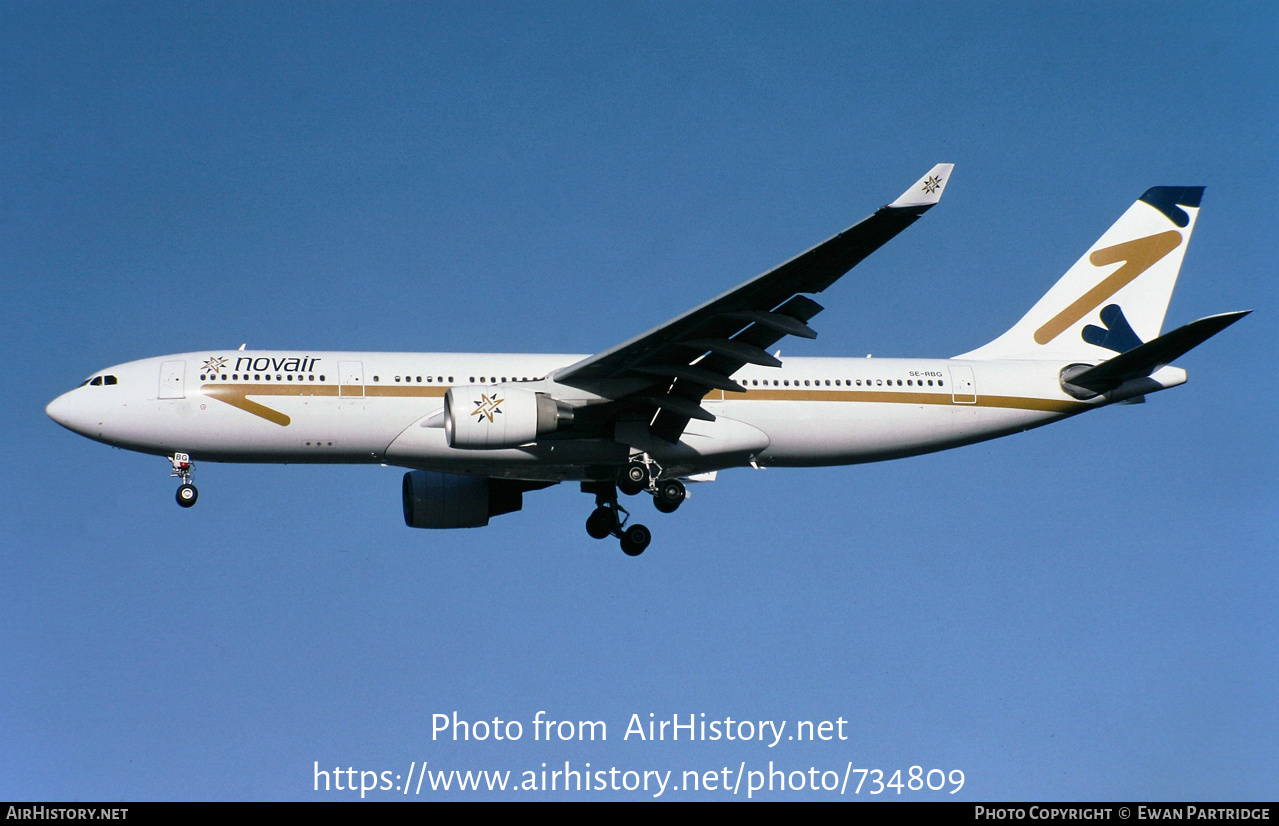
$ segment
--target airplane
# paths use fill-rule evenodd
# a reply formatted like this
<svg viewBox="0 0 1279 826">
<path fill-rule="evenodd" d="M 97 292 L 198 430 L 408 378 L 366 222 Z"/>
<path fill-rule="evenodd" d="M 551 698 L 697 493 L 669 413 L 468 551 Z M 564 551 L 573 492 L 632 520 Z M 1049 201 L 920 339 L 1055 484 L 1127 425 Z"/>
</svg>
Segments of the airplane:
<svg viewBox="0 0 1279 826">
<path fill-rule="evenodd" d="M 1157 186 L 1146 191 L 1013 327 L 987 344 L 949 359 L 785 358 L 768 350 L 783 337 L 816 338 L 809 322 L 824 308 L 809 296 L 821 292 L 938 203 L 951 177 L 954 164 L 937 164 L 893 202 L 813 248 L 645 333 L 595 355 L 207 350 L 132 361 L 97 372 L 46 406 L 50 418 L 78 434 L 118 447 L 167 457 L 180 484 L 175 498 L 183 508 L 195 505 L 194 459 L 222 462 L 373 463 L 403 467 L 402 496 L 405 523 L 412 528 L 471 528 L 522 508 L 524 493 L 571 481 L 596 498 L 585 528 L 593 538 L 617 537 L 625 554 L 639 556 L 651 542 L 651 531 L 633 520 L 617 495 L 650 494 L 658 512 L 674 512 L 688 496 L 687 486 L 730 468 L 851 465 L 928 453 L 1017 433 L 1111 404 L 1143 402 L 1149 394 L 1185 383 L 1188 374 L 1170 363 L 1251 311 L 1208 316 L 1161 335 L 1164 318 L 1199 210 L 1204 187 Z"/>
</svg>

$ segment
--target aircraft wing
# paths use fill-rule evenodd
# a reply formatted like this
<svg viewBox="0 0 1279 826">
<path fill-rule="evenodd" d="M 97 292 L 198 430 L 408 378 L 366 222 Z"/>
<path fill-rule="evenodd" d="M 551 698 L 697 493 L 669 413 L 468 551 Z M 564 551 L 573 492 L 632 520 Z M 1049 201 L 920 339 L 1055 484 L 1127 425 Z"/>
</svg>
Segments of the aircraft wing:
<svg viewBox="0 0 1279 826">
<path fill-rule="evenodd" d="M 617 346 L 553 373 L 552 380 L 577 387 L 625 387 L 615 399 L 637 415 L 650 418 L 650 432 L 670 442 L 677 442 L 690 418 L 713 420 L 714 416 L 699 405 L 709 389 L 742 390 L 730 377 L 746 363 L 779 367 L 781 362 L 764 350 L 786 335 L 816 338 L 807 322 L 824 308 L 803 294 L 821 292 L 940 201 L 954 164 L 937 164 L 902 195 L 867 218 L 810 249 L 743 284 L 655 328 Z"/>
</svg>

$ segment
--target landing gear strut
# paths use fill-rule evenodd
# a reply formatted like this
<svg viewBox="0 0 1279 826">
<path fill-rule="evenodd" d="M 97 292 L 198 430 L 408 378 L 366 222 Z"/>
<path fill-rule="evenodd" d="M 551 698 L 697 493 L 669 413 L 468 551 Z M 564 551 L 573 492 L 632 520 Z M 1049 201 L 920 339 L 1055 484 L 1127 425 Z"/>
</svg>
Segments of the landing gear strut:
<svg viewBox="0 0 1279 826">
<path fill-rule="evenodd" d="M 173 466 L 171 477 L 179 478 L 183 481 L 176 494 L 176 501 L 182 508 L 190 508 L 195 504 L 198 498 L 198 490 L 191 482 L 195 466 L 187 453 L 175 453 L 169 458 Z"/>
<path fill-rule="evenodd" d="M 617 487 L 611 482 L 582 482 L 583 492 L 595 493 L 597 506 L 586 521 L 586 529 L 591 538 L 602 539 L 610 535 L 619 538 L 622 551 L 630 556 L 639 556 L 651 542 L 651 533 L 645 526 L 638 524 L 626 525 L 630 513 L 617 502 Z"/>
</svg>

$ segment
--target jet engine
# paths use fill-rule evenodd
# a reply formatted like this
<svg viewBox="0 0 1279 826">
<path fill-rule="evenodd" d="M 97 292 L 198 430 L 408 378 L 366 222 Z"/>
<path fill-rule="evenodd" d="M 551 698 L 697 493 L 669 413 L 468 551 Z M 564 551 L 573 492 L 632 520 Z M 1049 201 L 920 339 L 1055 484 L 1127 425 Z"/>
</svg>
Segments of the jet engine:
<svg viewBox="0 0 1279 826">
<path fill-rule="evenodd" d="M 403 508 L 405 521 L 408 526 L 418 528 L 465 528 L 486 526 L 490 517 L 521 510 L 523 490 L 546 486 L 541 484 L 418 470 L 406 472 L 403 478 Z"/>
<path fill-rule="evenodd" d="M 463 386 L 450 388 L 445 395 L 444 424 L 448 444 L 453 448 L 492 449 L 514 447 L 534 441 L 539 436 L 554 432 L 559 426 L 573 422 L 572 409 L 545 394 L 507 385 Z"/>
</svg>

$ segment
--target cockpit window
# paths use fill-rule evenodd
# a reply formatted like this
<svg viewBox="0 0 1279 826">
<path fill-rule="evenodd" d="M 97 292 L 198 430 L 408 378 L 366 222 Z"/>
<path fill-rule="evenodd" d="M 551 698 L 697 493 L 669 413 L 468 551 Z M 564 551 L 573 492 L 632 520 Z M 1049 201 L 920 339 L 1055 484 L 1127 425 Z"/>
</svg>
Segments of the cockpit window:
<svg viewBox="0 0 1279 826">
<path fill-rule="evenodd" d="M 101 386 L 103 383 L 103 376 L 94 377 L 90 383 L 93 386 Z"/>
<path fill-rule="evenodd" d="M 113 375 L 105 375 L 103 381 L 104 385 L 116 385 L 118 382 L 117 378 Z"/>
</svg>

